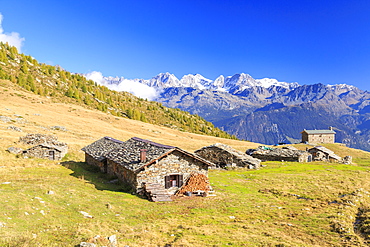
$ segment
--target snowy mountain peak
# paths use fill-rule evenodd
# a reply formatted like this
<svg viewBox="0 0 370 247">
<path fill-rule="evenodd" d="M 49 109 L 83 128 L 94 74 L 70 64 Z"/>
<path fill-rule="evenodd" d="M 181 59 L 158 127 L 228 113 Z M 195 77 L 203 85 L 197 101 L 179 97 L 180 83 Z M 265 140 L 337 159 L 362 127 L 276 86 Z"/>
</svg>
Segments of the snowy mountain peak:
<svg viewBox="0 0 370 247">
<path fill-rule="evenodd" d="M 267 88 L 268 88 L 271 86 L 280 86 L 280 87 L 292 89 L 297 87 L 300 85 L 296 82 L 291 83 L 285 82 L 279 82 L 278 80 L 269 78 L 265 78 L 261 79 L 256 79 L 257 84 L 262 87 Z"/>
<path fill-rule="evenodd" d="M 201 75 L 199 74 L 194 74 L 196 75 L 190 74 L 183 76 L 180 81 L 182 87 L 190 87 L 200 89 L 204 89 L 209 88 L 212 82 L 212 80 L 207 79 Z"/>
<path fill-rule="evenodd" d="M 154 77 L 148 81 L 144 81 L 144 83 L 151 87 L 163 88 L 174 87 L 179 87 L 181 86 L 180 82 L 176 77 L 176 76 L 167 72 L 165 73 L 161 73 Z"/>
</svg>

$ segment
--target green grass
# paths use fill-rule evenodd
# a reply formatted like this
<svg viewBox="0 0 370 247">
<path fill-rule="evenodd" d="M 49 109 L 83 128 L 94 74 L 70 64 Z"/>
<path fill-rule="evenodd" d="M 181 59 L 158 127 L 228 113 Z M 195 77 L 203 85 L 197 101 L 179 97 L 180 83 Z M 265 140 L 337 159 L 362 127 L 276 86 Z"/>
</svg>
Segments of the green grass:
<svg viewBox="0 0 370 247">
<path fill-rule="evenodd" d="M 106 183 L 111 179 L 103 174 L 93 172 L 84 163 L 63 161 L 61 166 L 56 164 L 6 169 L 0 169 L 0 182 L 10 182 L 10 184 L 0 184 L 0 198 L 2 211 L 0 221 L 6 225 L 0 228 L 0 246 L 74 246 L 97 235 L 104 236 L 117 235 L 120 246 L 163 246 L 168 243 L 174 246 L 342 246 L 345 236 L 351 244 L 356 239 L 364 240 L 353 232 L 341 234 L 333 230 L 332 223 L 338 221 L 343 225 L 349 226 L 355 221 L 348 218 L 354 217 L 359 207 L 370 206 L 368 195 L 364 195 L 356 206 L 345 206 L 329 202 L 343 200 L 338 196 L 352 193 L 360 188 L 365 189 L 369 187 L 370 168 L 366 166 L 344 165 L 324 163 L 294 163 L 268 162 L 266 167 L 259 170 L 212 170 L 209 175 L 217 196 L 204 198 L 200 197 L 180 199 L 170 203 L 153 203 L 127 192 L 118 184 Z M 85 218 L 79 211 L 89 212 L 94 218 Z M 46 194 L 53 190 L 55 194 Z"/>
</svg>

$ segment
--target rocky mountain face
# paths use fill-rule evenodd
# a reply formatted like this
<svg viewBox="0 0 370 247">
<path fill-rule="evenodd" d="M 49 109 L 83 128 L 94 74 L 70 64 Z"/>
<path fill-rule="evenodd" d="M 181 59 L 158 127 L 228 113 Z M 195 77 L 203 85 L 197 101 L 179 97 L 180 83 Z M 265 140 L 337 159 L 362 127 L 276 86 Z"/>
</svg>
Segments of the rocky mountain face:
<svg viewBox="0 0 370 247">
<path fill-rule="evenodd" d="M 294 83 L 280 82 L 274 79 L 255 79 L 247 74 L 236 74 L 228 77 L 220 76 L 214 80 L 207 79 L 200 75 L 187 75 L 179 80 L 173 74 L 165 73 L 156 76 L 149 80 L 134 80 L 138 82 L 156 88 L 160 93 L 156 101 L 160 102 L 169 107 L 178 108 L 199 115 L 209 121 L 213 122 L 216 126 L 241 139 L 268 144 L 300 142 L 301 136 L 300 132 L 304 129 L 325 129 L 332 125 L 337 133 L 335 142 L 341 142 L 351 147 L 370 151 L 370 93 L 346 84 L 334 85 L 315 84 L 311 85 L 301 85 Z M 110 83 L 120 83 L 117 77 L 115 81 L 110 79 Z"/>
</svg>

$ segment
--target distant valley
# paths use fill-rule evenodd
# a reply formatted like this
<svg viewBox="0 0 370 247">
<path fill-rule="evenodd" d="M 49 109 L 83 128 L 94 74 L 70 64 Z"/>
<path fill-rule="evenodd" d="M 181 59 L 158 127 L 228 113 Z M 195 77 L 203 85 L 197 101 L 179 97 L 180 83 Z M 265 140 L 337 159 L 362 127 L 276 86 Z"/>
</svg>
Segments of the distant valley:
<svg viewBox="0 0 370 247">
<path fill-rule="evenodd" d="M 180 79 L 169 73 L 162 73 L 149 80 L 136 79 L 131 81 L 154 88 L 158 93 L 156 100 L 166 106 L 183 110 L 200 116 L 211 122 L 217 127 L 241 139 L 267 144 L 288 143 L 300 142 L 301 136 L 300 132 L 304 129 L 325 129 L 332 125 L 337 133 L 335 142 L 340 142 L 352 147 L 370 151 L 370 93 L 350 85 L 343 84 L 335 85 L 314 84 L 310 85 L 301 85 L 297 83 L 280 82 L 274 79 L 255 79 L 247 74 L 237 74 L 227 77 L 221 76 L 214 80 L 207 79 L 200 75 L 187 75 Z M 106 77 L 106 81 L 111 84 L 118 84 L 127 79 Z"/>
</svg>

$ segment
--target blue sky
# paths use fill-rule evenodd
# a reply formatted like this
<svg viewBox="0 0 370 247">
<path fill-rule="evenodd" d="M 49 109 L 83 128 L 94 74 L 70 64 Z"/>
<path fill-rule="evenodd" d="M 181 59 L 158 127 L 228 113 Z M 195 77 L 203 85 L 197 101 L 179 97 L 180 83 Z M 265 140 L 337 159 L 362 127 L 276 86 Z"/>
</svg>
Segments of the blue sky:
<svg viewBox="0 0 370 247">
<path fill-rule="evenodd" d="M 267 77 L 289 82 L 297 82 L 301 84 L 323 83 L 328 84 L 348 83 L 370 92 L 370 1 L 366 0 L 347 1 L 337 0 L 264 1 L 216 0 L 138 0 L 132 1 L 92 0 L 88 1 L 0 0 L 0 12 L 3 17 L 0 35 L 10 35 L 14 32 L 24 39 L 21 49 L 23 53 L 35 57 L 38 61 L 54 65 L 59 65 L 71 72 L 84 73 L 99 71 L 106 76 L 122 76 L 129 79 L 138 78 L 148 79 L 160 73 L 169 72 L 180 78 L 184 75 L 198 73 L 210 79 L 215 79 L 221 74 L 226 76 L 238 73 L 247 73 L 257 79 Z"/>
</svg>

